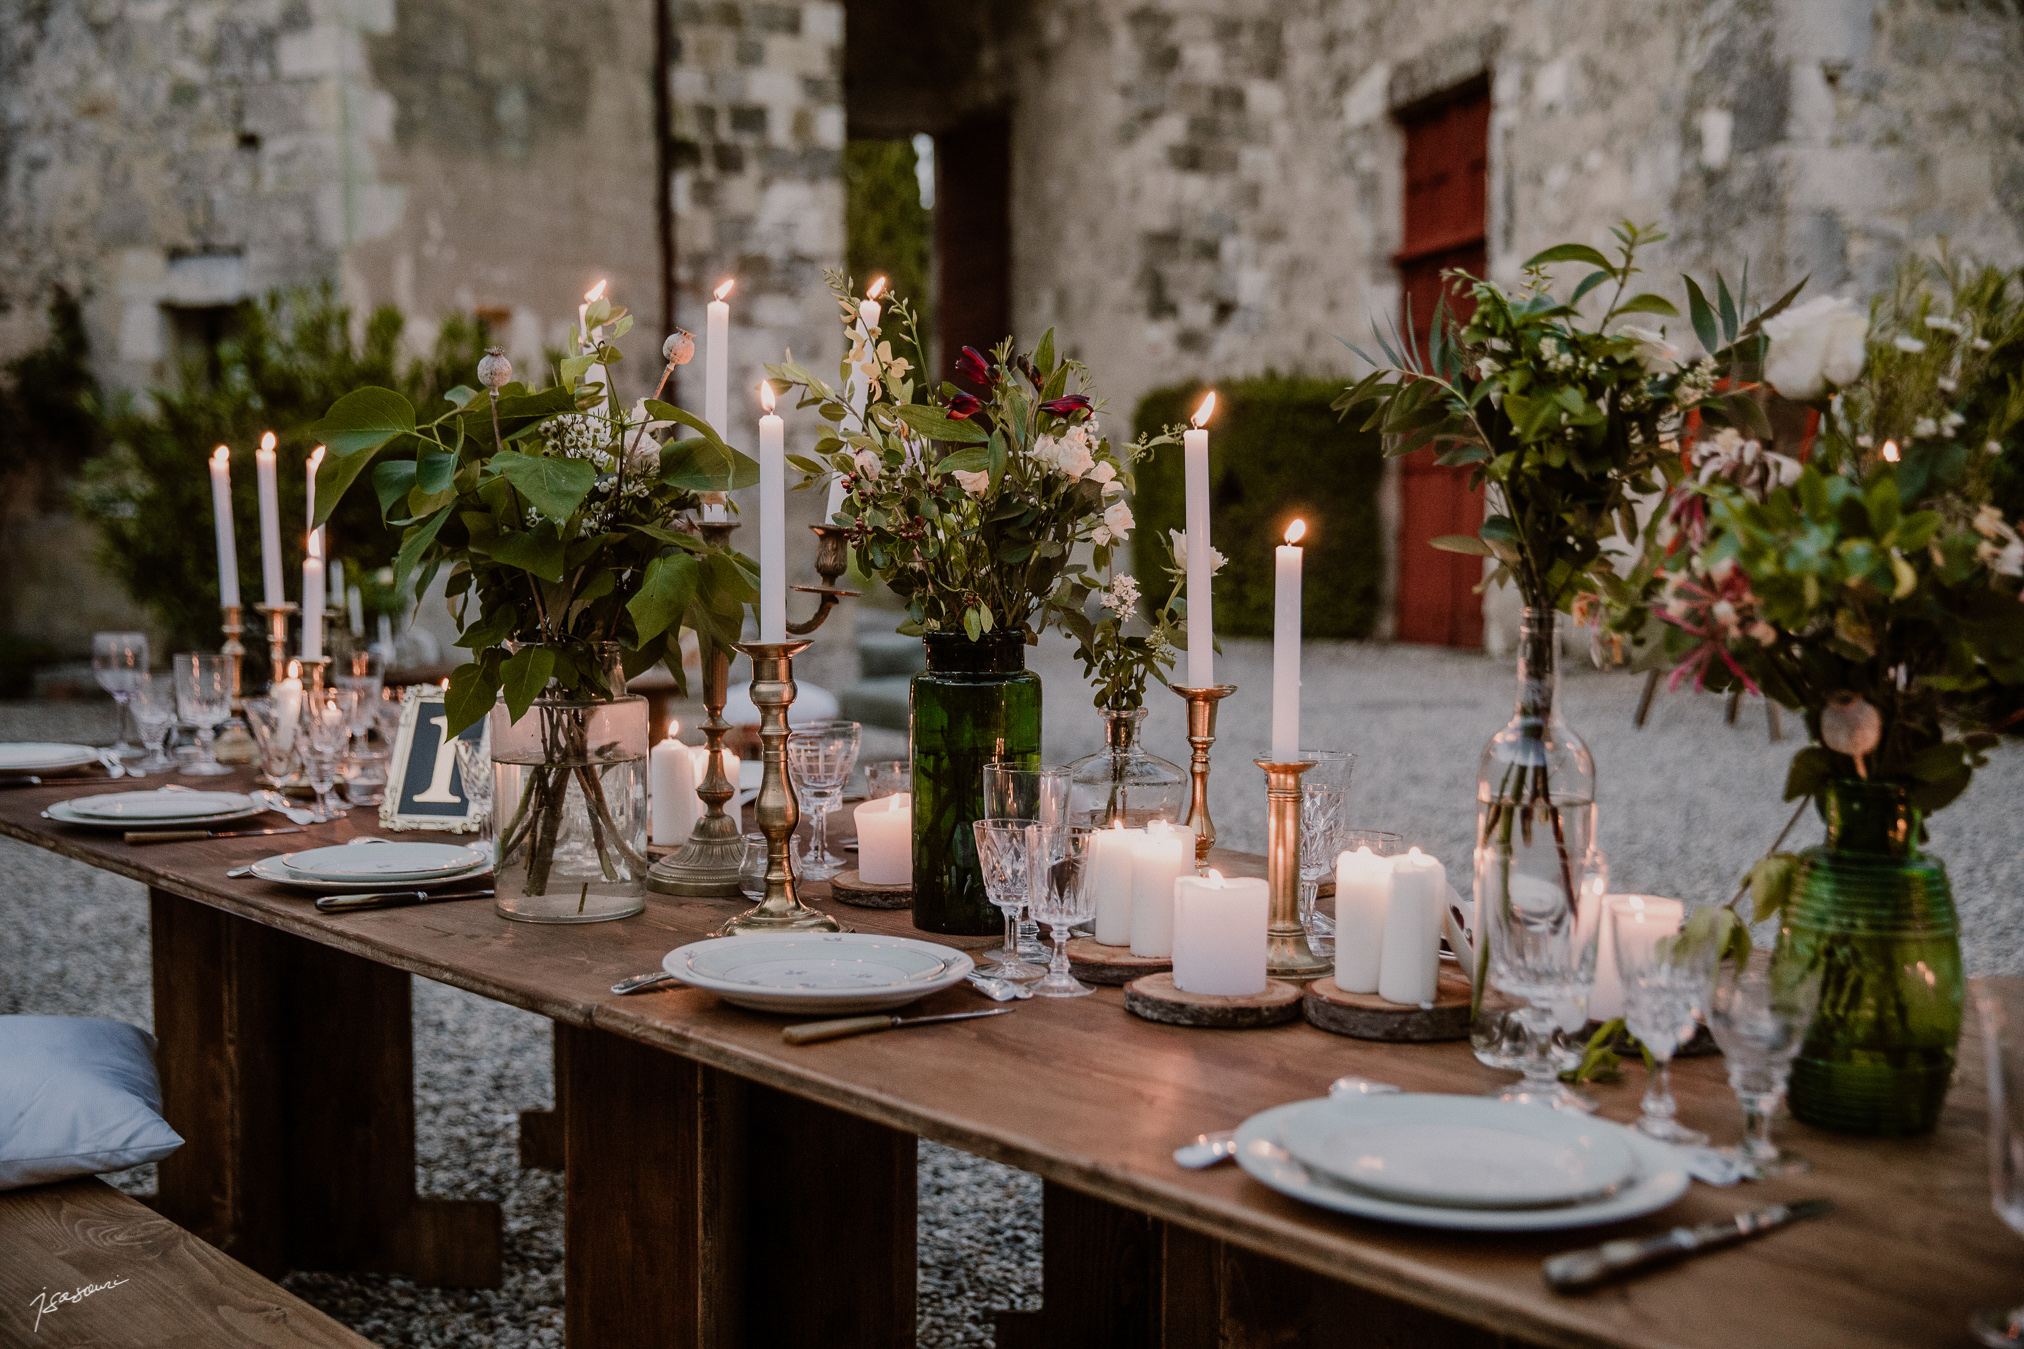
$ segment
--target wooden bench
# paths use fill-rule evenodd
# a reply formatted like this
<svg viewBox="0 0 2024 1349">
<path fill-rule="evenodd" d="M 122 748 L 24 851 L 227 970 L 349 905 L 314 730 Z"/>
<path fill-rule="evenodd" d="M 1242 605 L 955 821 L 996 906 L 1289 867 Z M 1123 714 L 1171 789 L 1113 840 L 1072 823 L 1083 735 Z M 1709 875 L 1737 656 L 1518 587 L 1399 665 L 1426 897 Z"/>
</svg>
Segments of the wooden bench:
<svg viewBox="0 0 2024 1349">
<path fill-rule="evenodd" d="M 278 1349 L 372 1349 L 370 1341 L 94 1176 L 0 1193 L 0 1343 L 11 1345 L 213 1349 L 252 1345 Z"/>
</svg>

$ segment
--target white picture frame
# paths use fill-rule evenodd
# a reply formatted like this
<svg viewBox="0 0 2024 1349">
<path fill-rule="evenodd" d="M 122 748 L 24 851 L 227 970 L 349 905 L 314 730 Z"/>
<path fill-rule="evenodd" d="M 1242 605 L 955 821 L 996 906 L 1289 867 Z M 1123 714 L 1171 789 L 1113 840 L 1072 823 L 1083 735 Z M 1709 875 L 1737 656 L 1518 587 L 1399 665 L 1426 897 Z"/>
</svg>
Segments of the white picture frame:
<svg viewBox="0 0 2024 1349">
<path fill-rule="evenodd" d="M 438 684 L 411 685 L 405 690 L 401 715 L 387 768 L 387 781 L 380 809 L 380 826 L 389 831 L 431 830 L 458 833 L 477 832 L 482 824 L 462 786 L 461 773 L 448 743 L 444 691 Z M 489 715 L 464 731 L 458 738 L 480 746 L 489 758 Z"/>
</svg>

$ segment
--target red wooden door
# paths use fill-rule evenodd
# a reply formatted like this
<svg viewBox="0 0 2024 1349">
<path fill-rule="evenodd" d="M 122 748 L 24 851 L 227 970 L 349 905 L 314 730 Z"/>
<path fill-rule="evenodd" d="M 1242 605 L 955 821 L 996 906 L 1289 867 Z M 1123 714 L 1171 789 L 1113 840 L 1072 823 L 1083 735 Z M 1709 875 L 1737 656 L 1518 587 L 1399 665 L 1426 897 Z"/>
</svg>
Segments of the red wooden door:
<svg viewBox="0 0 2024 1349">
<path fill-rule="evenodd" d="M 1424 358 L 1435 312 L 1443 293 L 1442 271 L 1459 267 L 1480 278 L 1486 270 L 1487 142 L 1489 103 L 1487 87 L 1481 87 L 1402 119 L 1406 135 L 1404 244 L 1396 258 L 1402 289 L 1401 325 Z M 1468 490 L 1468 469 L 1437 466 L 1434 450 L 1424 449 L 1402 459 L 1394 636 L 1398 641 L 1477 647 L 1483 639 L 1481 599 L 1473 590 L 1483 577 L 1480 558 L 1434 550 L 1427 541 L 1443 534 L 1476 534 L 1484 516 L 1482 493 Z M 1466 318 L 1469 302 L 1451 288 L 1447 292 L 1448 306 Z"/>
</svg>

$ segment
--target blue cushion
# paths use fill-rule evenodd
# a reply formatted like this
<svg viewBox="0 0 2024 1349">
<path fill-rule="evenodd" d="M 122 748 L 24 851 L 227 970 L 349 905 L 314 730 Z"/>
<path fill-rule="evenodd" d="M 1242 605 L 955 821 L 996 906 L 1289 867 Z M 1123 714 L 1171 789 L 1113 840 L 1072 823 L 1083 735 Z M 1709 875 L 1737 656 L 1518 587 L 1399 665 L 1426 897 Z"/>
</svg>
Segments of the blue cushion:
<svg viewBox="0 0 2024 1349">
<path fill-rule="evenodd" d="M 105 1019 L 0 1015 L 0 1190 L 119 1170 L 161 1159 L 182 1145 L 183 1140 L 161 1117 L 161 1095 L 154 1059 L 155 1038 L 134 1026 Z"/>
</svg>

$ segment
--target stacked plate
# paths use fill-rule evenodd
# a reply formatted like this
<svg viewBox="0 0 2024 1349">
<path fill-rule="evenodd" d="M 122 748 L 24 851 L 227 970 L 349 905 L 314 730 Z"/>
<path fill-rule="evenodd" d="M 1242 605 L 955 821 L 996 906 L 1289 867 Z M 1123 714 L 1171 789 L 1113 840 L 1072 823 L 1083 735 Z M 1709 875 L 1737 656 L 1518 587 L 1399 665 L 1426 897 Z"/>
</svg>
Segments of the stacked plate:
<svg viewBox="0 0 2024 1349">
<path fill-rule="evenodd" d="M 76 744 L 43 742 L 0 743 L 0 774 L 46 774 L 70 771 L 99 763 L 102 751 Z"/>
<path fill-rule="evenodd" d="M 110 792 L 54 803 L 43 812 L 44 817 L 63 823 L 108 829 L 200 828 L 243 819 L 263 813 L 266 807 L 245 794 L 235 792 L 164 789 L 149 791 Z"/>
<path fill-rule="evenodd" d="M 714 992 L 731 1004 L 759 1011 L 792 1013 L 873 1012 L 898 1007 L 959 983 L 975 966 L 963 951 L 925 941 L 863 933 L 782 932 L 706 939 L 669 952 L 662 967 L 684 984 Z"/>
<path fill-rule="evenodd" d="M 437 843 L 374 841 L 368 844 L 337 845 L 278 855 L 250 865 L 250 874 L 261 880 L 324 893 L 368 892 L 393 888 L 421 890 L 456 884 L 489 872 L 492 861 L 490 848 Z"/>
<path fill-rule="evenodd" d="M 1237 1130 L 1238 1163 L 1257 1180 L 1285 1194 L 1336 1211 L 1419 1226 L 1490 1231 L 1552 1230 L 1609 1223 L 1656 1211 L 1678 1199 L 1690 1182 L 1685 1166 L 1674 1148 L 1609 1121 L 1477 1097 L 1433 1095 L 1390 1095 L 1301 1101 L 1261 1112 Z"/>
</svg>

